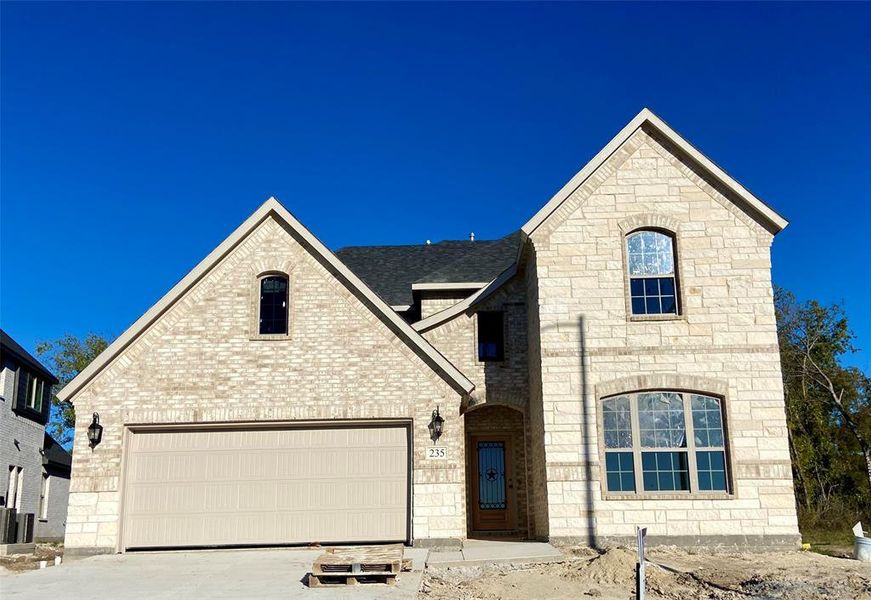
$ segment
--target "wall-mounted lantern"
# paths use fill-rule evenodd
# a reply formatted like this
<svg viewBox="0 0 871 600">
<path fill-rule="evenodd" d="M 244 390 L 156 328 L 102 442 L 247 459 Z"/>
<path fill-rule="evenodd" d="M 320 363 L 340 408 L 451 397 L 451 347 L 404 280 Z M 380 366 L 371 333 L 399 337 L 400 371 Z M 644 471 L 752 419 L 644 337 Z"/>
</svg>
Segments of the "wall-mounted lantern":
<svg viewBox="0 0 871 600">
<path fill-rule="evenodd" d="M 99 416 L 97 412 L 93 413 L 92 422 L 89 426 L 87 432 L 89 444 L 92 449 L 100 443 L 101 441 L 103 429 L 99 422 Z"/>
<path fill-rule="evenodd" d="M 443 430 L 444 418 L 440 417 L 439 407 L 437 407 L 432 413 L 431 421 L 428 427 L 430 432 L 430 436 L 433 442 L 436 443 L 442 434 Z"/>
</svg>

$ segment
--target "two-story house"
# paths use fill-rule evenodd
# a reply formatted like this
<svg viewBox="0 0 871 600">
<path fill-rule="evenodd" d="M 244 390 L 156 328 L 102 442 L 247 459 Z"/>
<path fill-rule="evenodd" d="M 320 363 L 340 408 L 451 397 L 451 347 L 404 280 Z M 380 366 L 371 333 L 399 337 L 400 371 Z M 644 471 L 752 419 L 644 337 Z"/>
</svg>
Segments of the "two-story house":
<svg viewBox="0 0 871 600">
<path fill-rule="evenodd" d="M 276 200 L 268 200 L 58 395 L 78 407 L 67 551 L 93 553 L 147 548 L 399 541 L 423 545 L 447 545 L 467 537 L 491 535 L 599 545 L 631 539 L 637 525 L 648 526 L 652 541 L 704 545 L 794 546 L 798 539 L 772 297 L 770 249 L 774 237 L 787 223 L 648 110 L 643 110 L 517 232 L 495 241 L 465 240 L 405 246 L 355 247 L 332 253 Z M 89 445 L 87 432 L 96 412 L 103 430 L 99 443 Z"/>
<path fill-rule="evenodd" d="M 34 541 L 63 541 L 70 477 L 71 455 L 44 431 L 50 414 L 52 386 L 59 383 L 55 376 L 5 332 L 0 329 L 0 442 L 0 466 L 3 470 L 3 478 L 0 482 L 0 544 L 28 544 Z"/>
</svg>

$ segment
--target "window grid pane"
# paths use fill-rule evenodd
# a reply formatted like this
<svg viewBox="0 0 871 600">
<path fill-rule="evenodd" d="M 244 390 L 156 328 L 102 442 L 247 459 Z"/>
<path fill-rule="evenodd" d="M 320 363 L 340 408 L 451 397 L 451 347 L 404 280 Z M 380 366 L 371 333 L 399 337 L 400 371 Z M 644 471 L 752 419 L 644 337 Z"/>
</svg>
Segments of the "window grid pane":
<svg viewBox="0 0 871 600">
<path fill-rule="evenodd" d="M 288 281 L 286 277 L 278 276 L 272 276 L 261 279 L 260 314 L 259 334 L 286 334 L 288 321 Z"/>
<path fill-rule="evenodd" d="M 689 470 L 686 452 L 642 452 L 642 467 L 644 491 L 689 491 Z"/>
<path fill-rule="evenodd" d="M 662 314 L 676 314 L 677 308 L 674 277 L 661 277 L 659 278 L 631 278 L 630 283 L 632 314 L 637 315 Z"/>
<path fill-rule="evenodd" d="M 664 392 L 639 394 L 637 399 L 639 426 L 640 444 L 642 448 L 686 448 L 686 426 L 684 413 L 683 400 L 680 394 Z"/>
<path fill-rule="evenodd" d="M 727 491 L 727 482 L 725 464 L 725 451 L 698 451 L 696 453 L 699 487 L 699 491 Z"/>
<path fill-rule="evenodd" d="M 632 452 L 606 452 L 606 467 L 607 489 L 610 492 L 635 492 L 635 481 L 634 460 Z"/>
<path fill-rule="evenodd" d="M 627 240 L 630 275 L 665 275 L 674 274 L 674 263 L 673 242 L 671 236 L 655 231 L 639 231 L 628 236 Z"/>
<path fill-rule="evenodd" d="M 631 414 L 629 397 L 620 397 L 603 401 L 603 426 L 606 448 L 632 448 Z"/>
<path fill-rule="evenodd" d="M 698 395 L 691 395 L 691 403 L 695 446 L 699 448 L 720 448 L 724 446 L 724 437 L 722 423 L 722 414 L 719 399 Z"/>
</svg>

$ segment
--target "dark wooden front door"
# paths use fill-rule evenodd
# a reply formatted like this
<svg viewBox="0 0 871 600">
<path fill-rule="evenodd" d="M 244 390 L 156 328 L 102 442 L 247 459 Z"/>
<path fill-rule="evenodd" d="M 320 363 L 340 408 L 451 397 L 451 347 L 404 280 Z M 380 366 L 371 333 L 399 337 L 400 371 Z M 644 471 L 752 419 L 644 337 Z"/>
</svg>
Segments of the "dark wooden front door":
<svg viewBox="0 0 871 600">
<path fill-rule="evenodd" d="M 472 459 L 472 528 L 479 531 L 509 530 L 514 528 L 514 492 L 513 469 L 511 458 L 510 438 L 505 435 L 471 436 L 471 443 L 473 448 Z"/>
</svg>

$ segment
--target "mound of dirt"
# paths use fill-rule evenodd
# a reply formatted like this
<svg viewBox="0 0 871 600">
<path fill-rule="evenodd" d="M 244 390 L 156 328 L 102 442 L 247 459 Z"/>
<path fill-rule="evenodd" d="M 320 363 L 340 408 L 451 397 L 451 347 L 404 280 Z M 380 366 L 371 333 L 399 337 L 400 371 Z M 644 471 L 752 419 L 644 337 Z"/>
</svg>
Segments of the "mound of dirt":
<svg viewBox="0 0 871 600">
<path fill-rule="evenodd" d="M 622 548 L 615 548 L 603 552 L 584 562 L 579 563 L 569 563 L 564 577 L 571 579 L 581 580 L 601 585 L 615 585 L 620 586 L 633 585 L 635 580 L 636 560 L 635 552 Z"/>
</svg>

